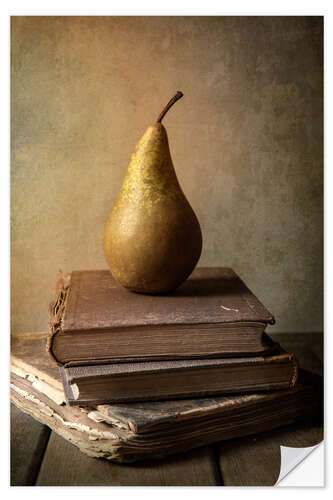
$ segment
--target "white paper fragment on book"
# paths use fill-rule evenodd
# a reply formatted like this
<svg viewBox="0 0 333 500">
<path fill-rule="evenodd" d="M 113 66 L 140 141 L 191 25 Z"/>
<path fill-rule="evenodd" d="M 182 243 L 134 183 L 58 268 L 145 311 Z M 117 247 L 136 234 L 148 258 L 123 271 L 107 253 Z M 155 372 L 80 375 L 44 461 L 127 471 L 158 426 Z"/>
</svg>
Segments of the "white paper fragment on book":
<svg viewBox="0 0 333 500">
<path fill-rule="evenodd" d="M 280 446 L 281 456 L 280 474 L 275 485 L 278 486 L 323 486 L 324 467 L 323 460 L 324 447 L 323 442 L 311 447 L 297 448 L 282 446 Z M 309 467 L 307 463 L 312 457 L 312 452 L 320 447 L 322 453 L 318 453 L 316 457 L 313 453 L 314 462 L 310 467 L 312 473 L 312 477 L 310 481 L 307 471 Z M 304 471 L 300 470 L 302 465 L 304 467 Z"/>
<path fill-rule="evenodd" d="M 225 310 L 230 311 L 239 312 L 239 309 L 231 308 L 227 307 L 223 305 L 220 305 L 221 308 Z"/>
</svg>

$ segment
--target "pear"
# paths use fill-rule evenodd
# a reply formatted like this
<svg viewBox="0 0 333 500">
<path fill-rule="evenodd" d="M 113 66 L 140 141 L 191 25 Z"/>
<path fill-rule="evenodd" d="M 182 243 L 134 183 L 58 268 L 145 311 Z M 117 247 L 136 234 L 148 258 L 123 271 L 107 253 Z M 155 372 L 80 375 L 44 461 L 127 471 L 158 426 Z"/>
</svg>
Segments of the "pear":
<svg viewBox="0 0 333 500">
<path fill-rule="evenodd" d="M 104 254 L 113 276 L 122 285 L 131 291 L 148 294 L 162 294 L 174 290 L 188 277 L 196 265 L 202 251 L 202 238 L 200 226 L 195 214 L 179 185 L 171 157 L 166 129 L 161 122 L 167 112 L 175 102 L 184 95 L 179 90 L 159 115 L 156 123 L 148 128 L 138 143 L 132 155 L 124 181 L 117 199 L 107 222 L 104 234 Z"/>
</svg>

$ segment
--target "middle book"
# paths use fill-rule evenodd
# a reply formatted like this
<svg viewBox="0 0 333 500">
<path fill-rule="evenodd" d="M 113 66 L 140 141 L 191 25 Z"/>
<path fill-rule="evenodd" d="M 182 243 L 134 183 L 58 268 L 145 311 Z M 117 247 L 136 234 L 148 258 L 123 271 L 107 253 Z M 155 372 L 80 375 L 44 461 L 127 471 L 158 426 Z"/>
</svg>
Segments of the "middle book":
<svg viewBox="0 0 333 500">
<path fill-rule="evenodd" d="M 160 361 L 108 364 L 60 368 L 67 401 L 71 405 L 93 405 L 114 402 L 122 402 L 172 399 L 220 394 L 239 394 L 254 391 L 266 391 L 290 388 L 294 386 L 297 380 L 298 370 L 298 363 L 293 354 L 287 353 L 278 345 L 271 342 L 274 351 L 269 355 L 249 357 Z"/>
</svg>

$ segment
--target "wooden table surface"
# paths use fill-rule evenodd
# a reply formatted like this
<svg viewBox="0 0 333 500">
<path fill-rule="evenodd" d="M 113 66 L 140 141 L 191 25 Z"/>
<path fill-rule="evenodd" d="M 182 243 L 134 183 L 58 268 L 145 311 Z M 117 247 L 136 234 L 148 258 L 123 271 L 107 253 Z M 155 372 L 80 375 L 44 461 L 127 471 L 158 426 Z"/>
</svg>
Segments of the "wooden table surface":
<svg viewBox="0 0 333 500">
<path fill-rule="evenodd" d="M 323 437 L 322 423 L 315 421 L 296 424 L 264 433 L 217 443 L 185 453 L 171 456 L 163 460 L 146 461 L 128 465 L 119 465 L 100 459 L 90 458 L 45 426 L 39 423 L 12 405 L 11 416 L 11 486 L 35 486 L 175 486 L 267 486 L 275 484 L 280 472 L 280 445 L 295 447 L 312 446 L 322 441 Z M 323 363 L 322 334 L 271 334 L 287 350 L 296 354 L 302 367 L 321 374 Z"/>
</svg>

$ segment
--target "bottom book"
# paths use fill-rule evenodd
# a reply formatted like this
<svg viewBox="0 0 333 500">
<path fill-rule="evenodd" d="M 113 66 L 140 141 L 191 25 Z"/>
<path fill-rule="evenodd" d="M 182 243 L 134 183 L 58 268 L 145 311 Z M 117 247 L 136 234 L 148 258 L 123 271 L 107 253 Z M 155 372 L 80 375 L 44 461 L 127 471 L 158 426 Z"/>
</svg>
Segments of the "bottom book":
<svg viewBox="0 0 333 500">
<path fill-rule="evenodd" d="M 132 462 L 149 457 L 161 457 L 218 441 L 239 437 L 269 430 L 314 416 L 322 411 L 322 378 L 301 370 L 299 381 L 292 389 L 227 397 L 201 398 L 172 401 L 119 404 L 106 404 L 93 407 L 70 407 L 66 405 L 61 382 L 57 367 L 50 361 L 45 351 L 45 338 L 21 338 L 13 339 L 11 362 L 11 399 L 14 404 L 40 422 L 47 425 L 88 455 L 95 457 L 100 457 L 119 462 Z"/>
</svg>

